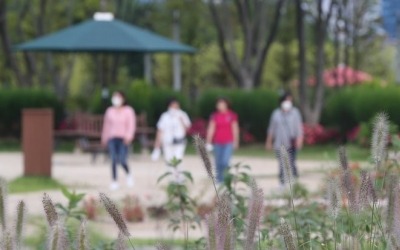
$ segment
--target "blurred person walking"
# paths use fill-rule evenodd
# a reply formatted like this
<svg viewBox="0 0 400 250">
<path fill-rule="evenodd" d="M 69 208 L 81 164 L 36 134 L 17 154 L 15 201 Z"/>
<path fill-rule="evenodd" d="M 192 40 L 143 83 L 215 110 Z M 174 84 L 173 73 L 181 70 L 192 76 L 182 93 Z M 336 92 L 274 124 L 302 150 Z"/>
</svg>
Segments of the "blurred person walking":
<svg viewBox="0 0 400 250">
<path fill-rule="evenodd" d="M 292 176 L 296 178 L 299 176 L 296 161 L 297 151 L 301 149 L 303 145 L 303 139 L 302 118 L 298 109 L 293 106 L 293 96 L 288 92 L 280 96 L 279 105 L 281 106 L 272 113 L 269 126 L 267 131 L 266 146 L 266 150 L 274 150 L 279 164 L 279 178 L 282 190 L 285 186 L 284 169 L 284 163 L 281 154 L 281 148 L 284 147 L 288 152 L 290 160 L 291 171 Z"/>
<path fill-rule="evenodd" d="M 238 117 L 236 113 L 231 110 L 229 101 L 225 98 L 219 98 L 216 103 L 216 111 L 211 115 L 207 132 L 206 143 L 207 141 L 207 147 L 209 150 L 214 152 L 216 168 L 216 178 L 218 183 L 222 183 L 224 179 L 224 173 L 229 167 L 231 156 L 232 158 L 233 151 L 239 147 L 239 132 Z"/>
<path fill-rule="evenodd" d="M 113 105 L 107 109 L 105 113 L 101 141 L 103 146 L 107 146 L 112 162 L 112 182 L 110 186 L 111 191 L 119 188 L 119 184 L 117 180 L 117 165 L 120 164 L 127 174 L 127 186 L 131 188 L 134 184 L 134 180 L 129 168 L 127 160 L 128 156 L 128 149 L 134 138 L 136 127 L 136 116 L 133 108 L 127 105 L 124 93 L 120 91 L 117 91 L 113 93 L 111 101 Z"/>
<path fill-rule="evenodd" d="M 154 148 L 152 155 L 153 160 L 157 160 L 162 151 L 164 158 L 169 169 L 173 175 L 174 181 L 179 183 L 183 180 L 183 176 L 181 176 L 179 169 L 179 165 L 176 167 L 172 167 L 171 163 L 174 159 L 178 160 L 182 160 L 184 156 L 187 142 L 186 136 L 191 124 L 188 114 L 181 109 L 179 101 L 173 97 L 168 103 L 168 109 L 160 117 L 157 123 L 157 133 Z"/>
</svg>

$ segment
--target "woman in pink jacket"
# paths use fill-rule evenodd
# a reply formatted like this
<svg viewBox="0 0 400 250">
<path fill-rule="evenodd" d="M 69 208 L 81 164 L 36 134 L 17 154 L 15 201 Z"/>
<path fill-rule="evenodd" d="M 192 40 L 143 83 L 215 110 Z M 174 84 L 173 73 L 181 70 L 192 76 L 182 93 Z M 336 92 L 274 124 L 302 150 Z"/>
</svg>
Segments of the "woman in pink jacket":
<svg viewBox="0 0 400 250">
<path fill-rule="evenodd" d="M 128 147 L 132 142 L 134 138 L 136 127 L 136 117 L 133 108 L 127 105 L 125 95 L 120 91 L 118 91 L 113 93 L 111 101 L 113 105 L 107 109 L 104 118 L 103 128 L 101 141 L 103 145 L 108 147 L 112 162 L 112 182 L 110 186 L 111 191 L 119 188 L 119 185 L 117 181 L 117 163 L 121 164 L 127 175 L 127 183 L 128 187 L 132 187 L 135 184 L 127 162 L 128 151 Z"/>
</svg>

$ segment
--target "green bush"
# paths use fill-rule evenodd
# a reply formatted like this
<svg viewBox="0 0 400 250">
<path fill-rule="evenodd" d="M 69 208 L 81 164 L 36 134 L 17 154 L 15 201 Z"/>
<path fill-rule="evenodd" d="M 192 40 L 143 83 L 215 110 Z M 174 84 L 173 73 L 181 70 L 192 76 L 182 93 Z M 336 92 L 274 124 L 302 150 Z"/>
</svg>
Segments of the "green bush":
<svg viewBox="0 0 400 250">
<path fill-rule="evenodd" d="M 257 141 L 261 141 L 265 139 L 266 132 L 265 132 L 268 125 L 271 114 L 278 104 L 278 94 L 267 90 L 248 91 L 238 90 L 228 90 L 217 89 L 204 92 L 200 97 L 197 103 L 197 115 L 208 120 L 209 117 L 215 109 L 215 102 L 218 97 L 225 97 L 229 99 L 232 105 L 232 109 L 238 114 L 241 127 L 244 128 L 256 137 Z"/>
<path fill-rule="evenodd" d="M 369 122 L 377 113 L 382 112 L 387 113 L 394 124 L 400 125 L 400 117 L 398 114 L 398 110 L 400 106 L 400 87 L 391 85 L 384 87 L 374 84 L 370 84 L 368 85 L 348 87 L 331 94 L 327 99 L 323 113 L 323 117 L 322 121 L 324 125 L 329 126 L 337 127 L 343 132 L 349 131 L 349 130 L 362 123 Z"/>
<path fill-rule="evenodd" d="M 63 117 L 63 106 L 62 104 L 53 93 L 45 90 L 35 89 L 0 89 L 0 136 L 19 136 L 21 129 L 21 124 L 22 110 L 25 108 L 51 108 L 54 110 L 55 120 L 55 125 L 59 123 Z"/>
<path fill-rule="evenodd" d="M 371 143 L 374 125 L 375 125 L 376 117 L 374 116 L 370 121 L 366 122 L 362 122 L 360 125 L 360 130 L 358 134 L 356 139 L 358 144 L 363 147 L 369 147 Z M 398 133 L 399 131 L 399 126 L 390 121 L 388 125 L 389 125 L 389 135 L 394 135 Z"/>
<path fill-rule="evenodd" d="M 153 125 L 155 125 L 159 118 L 161 114 L 165 111 L 166 111 L 168 102 L 171 98 L 175 98 L 180 101 L 181 107 L 182 109 L 186 111 L 190 116 L 192 113 L 189 104 L 188 98 L 182 94 L 169 89 L 165 89 L 161 88 L 162 89 L 154 89 L 151 93 L 150 97 L 150 101 L 147 110 L 149 123 Z"/>
<path fill-rule="evenodd" d="M 159 88 L 151 86 L 144 82 L 140 81 L 135 81 L 134 83 L 127 86 L 123 88 L 119 87 L 115 87 L 111 88 L 110 93 L 116 90 L 122 90 L 126 96 L 128 104 L 134 108 L 136 113 L 138 114 L 146 112 L 148 116 L 148 121 L 150 125 L 155 125 L 161 113 L 165 111 L 167 107 L 167 103 L 170 98 L 177 98 L 180 102 L 184 110 L 189 111 L 188 100 L 183 94 L 169 89 Z M 110 105 L 110 101 L 106 99 L 106 103 L 103 102 L 100 91 L 94 94 L 90 103 L 90 111 L 95 113 L 100 114 L 104 113 L 105 109 Z"/>
</svg>

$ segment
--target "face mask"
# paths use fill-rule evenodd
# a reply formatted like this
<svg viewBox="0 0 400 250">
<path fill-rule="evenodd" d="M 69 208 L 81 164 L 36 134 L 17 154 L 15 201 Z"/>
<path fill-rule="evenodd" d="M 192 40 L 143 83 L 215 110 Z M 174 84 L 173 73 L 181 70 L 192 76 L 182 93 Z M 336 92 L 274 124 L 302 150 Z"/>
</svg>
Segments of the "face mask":
<svg viewBox="0 0 400 250">
<path fill-rule="evenodd" d="M 288 100 L 287 100 L 283 102 L 282 102 L 281 106 L 284 111 L 289 111 L 293 106 L 292 102 Z"/>
<path fill-rule="evenodd" d="M 179 112 L 179 110 L 175 108 L 169 108 L 169 110 L 168 110 L 171 115 L 177 115 Z"/>
<path fill-rule="evenodd" d="M 121 107 L 123 103 L 123 102 L 122 98 L 118 96 L 114 96 L 111 101 L 113 106 L 116 107 Z"/>
</svg>

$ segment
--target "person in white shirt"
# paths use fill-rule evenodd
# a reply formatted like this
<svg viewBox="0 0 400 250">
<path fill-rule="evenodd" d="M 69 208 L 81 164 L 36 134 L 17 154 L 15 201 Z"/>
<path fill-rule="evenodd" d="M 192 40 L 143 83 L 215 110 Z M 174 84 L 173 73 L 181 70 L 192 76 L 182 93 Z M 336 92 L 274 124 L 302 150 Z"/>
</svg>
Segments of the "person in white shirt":
<svg viewBox="0 0 400 250">
<path fill-rule="evenodd" d="M 152 153 L 156 155 L 162 150 L 164 158 L 171 171 L 174 175 L 177 181 L 181 178 L 179 172 L 179 168 L 173 168 L 169 165 L 173 159 L 182 160 L 185 152 L 187 142 L 186 137 L 187 132 L 191 125 L 191 122 L 187 113 L 181 110 L 179 101 L 176 99 L 171 99 L 168 103 L 168 110 L 162 114 L 157 124 L 157 133 L 155 143 L 155 151 Z"/>
</svg>

